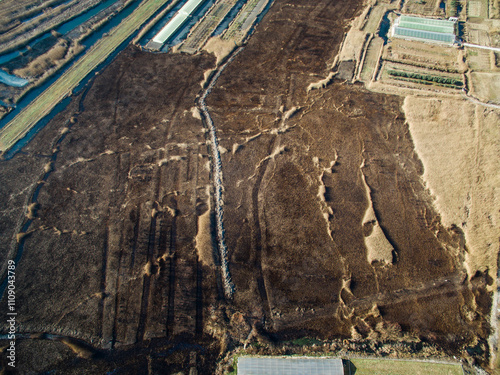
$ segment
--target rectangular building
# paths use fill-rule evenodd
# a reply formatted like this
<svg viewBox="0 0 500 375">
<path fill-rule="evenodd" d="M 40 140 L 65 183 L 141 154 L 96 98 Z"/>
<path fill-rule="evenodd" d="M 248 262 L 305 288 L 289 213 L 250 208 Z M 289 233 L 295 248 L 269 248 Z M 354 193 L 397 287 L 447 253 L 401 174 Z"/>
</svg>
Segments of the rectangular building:
<svg viewBox="0 0 500 375">
<path fill-rule="evenodd" d="M 391 36 L 396 37 L 431 42 L 450 44 L 450 45 L 454 43 L 456 39 L 456 20 L 445 20 L 431 19 L 412 16 L 402 15 L 396 19 L 392 29 Z"/>
<path fill-rule="evenodd" d="M 342 359 L 331 358 L 309 357 L 259 357 L 243 356 L 238 359 L 237 370 L 238 375 L 326 375 L 344 375 Z"/>
<path fill-rule="evenodd" d="M 189 18 L 200 6 L 204 4 L 208 0 L 188 0 L 187 2 L 176 14 L 160 31 L 152 40 L 154 47 L 161 48 L 161 46 L 173 36 L 186 22 Z"/>
</svg>

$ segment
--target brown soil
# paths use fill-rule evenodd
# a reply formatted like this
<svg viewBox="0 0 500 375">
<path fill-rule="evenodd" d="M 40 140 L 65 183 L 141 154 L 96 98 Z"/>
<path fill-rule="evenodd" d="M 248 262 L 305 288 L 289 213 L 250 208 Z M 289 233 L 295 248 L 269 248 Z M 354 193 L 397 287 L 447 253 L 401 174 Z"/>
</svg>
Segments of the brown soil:
<svg viewBox="0 0 500 375">
<path fill-rule="evenodd" d="M 222 154 L 226 235 L 230 269 L 236 288 L 233 300 L 224 301 L 217 258 L 210 260 L 206 253 L 209 218 L 204 215 L 215 206 L 206 195 L 210 181 L 209 155 L 203 123 L 191 112 L 206 71 L 215 67 L 215 58 L 207 54 L 150 54 L 129 48 L 92 82 L 89 89 L 45 127 L 27 147 L 13 159 L 0 162 L 1 192 L 0 231 L 5 236 L 0 248 L 3 259 L 11 258 L 19 249 L 16 239 L 31 204 L 38 203 L 37 215 L 21 243 L 25 247 L 16 271 L 18 331 L 29 334 L 48 332 L 62 336 L 18 339 L 18 358 L 41 352 L 44 359 L 23 362 L 26 370 L 41 372 L 57 369 L 64 373 L 103 373 L 118 368 L 124 373 L 187 372 L 194 366 L 203 374 L 214 373 L 219 354 L 256 339 L 271 348 L 283 340 L 310 336 L 322 339 L 429 341 L 444 353 L 484 361 L 490 296 L 486 291 L 487 273 L 467 280 L 462 264 L 464 253 L 462 232 L 444 228 L 421 181 L 422 169 L 401 110 L 402 98 L 368 92 L 360 86 L 333 81 L 326 88 L 307 91 L 310 84 L 326 78 L 349 22 L 362 8 L 354 1 L 319 1 L 277 0 L 245 48 L 225 70 L 206 101 L 223 148 L 231 151 Z M 392 263 L 368 262 L 365 241 L 374 227 L 362 222 L 371 204 L 378 226 L 394 249 Z M 35 203 L 31 194 L 41 179 L 45 180 Z M 417 356 L 422 345 L 412 347 Z M 5 302 L 0 311 L 5 316 Z"/>
</svg>

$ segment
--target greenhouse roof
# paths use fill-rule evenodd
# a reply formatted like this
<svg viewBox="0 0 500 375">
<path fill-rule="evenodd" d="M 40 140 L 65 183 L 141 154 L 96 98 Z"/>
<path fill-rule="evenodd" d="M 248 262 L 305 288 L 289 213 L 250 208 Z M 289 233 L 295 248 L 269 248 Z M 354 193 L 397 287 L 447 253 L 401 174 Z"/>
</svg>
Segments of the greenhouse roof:
<svg viewBox="0 0 500 375">
<path fill-rule="evenodd" d="M 453 44 L 455 40 L 455 21 L 432 19 L 401 15 L 396 21 L 393 30 L 393 35 L 398 37 L 445 43 Z"/>
<path fill-rule="evenodd" d="M 177 32 L 185 23 L 188 19 L 206 0 L 188 0 L 178 12 L 160 31 L 153 39 L 153 43 L 154 42 L 158 44 L 163 44 Z"/>
<path fill-rule="evenodd" d="M 257 357 L 243 356 L 238 359 L 237 370 L 238 375 L 301 375 L 305 374 L 312 375 L 344 375 L 342 359 L 326 358 L 294 357 Z"/>
<path fill-rule="evenodd" d="M 449 33 L 453 34 L 455 29 L 455 22 L 446 20 L 429 19 L 403 15 L 400 17 L 399 26 L 401 27 L 426 31 L 438 32 L 445 33 Z"/>
</svg>

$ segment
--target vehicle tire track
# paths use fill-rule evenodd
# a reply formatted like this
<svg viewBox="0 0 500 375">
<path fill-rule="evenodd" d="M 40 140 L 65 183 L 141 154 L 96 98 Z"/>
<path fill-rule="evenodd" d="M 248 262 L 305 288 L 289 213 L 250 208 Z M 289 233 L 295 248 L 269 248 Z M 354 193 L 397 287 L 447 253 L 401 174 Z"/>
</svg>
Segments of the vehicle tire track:
<svg viewBox="0 0 500 375">
<path fill-rule="evenodd" d="M 255 253 L 254 265 L 257 270 L 256 280 L 260 297 L 262 302 L 266 309 L 267 316 L 271 316 L 270 312 L 271 308 L 269 301 L 262 268 L 262 236 L 261 225 L 259 217 L 259 194 L 262 182 L 268 166 L 270 158 L 266 158 L 258 167 L 259 169 L 254 186 L 253 187 L 251 196 L 252 198 L 252 226 L 253 230 L 252 237 L 253 246 Z M 274 136 L 270 143 L 266 154 L 271 154 L 276 144 L 277 136 Z"/>
<path fill-rule="evenodd" d="M 166 330 L 166 337 L 173 337 L 174 321 L 175 286 L 176 256 L 175 247 L 176 249 L 176 216 L 173 216 L 172 222 L 170 230 L 169 249 L 169 260 L 168 301 L 167 311 Z"/>
<path fill-rule="evenodd" d="M 139 317 L 139 321 L 136 338 L 137 342 L 143 341 L 145 333 L 148 314 L 149 298 L 150 294 L 151 278 L 151 274 L 145 273 L 143 277 L 143 289 L 141 299 L 141 304 Z M 156 216 L 153 216 L 151 219 L 148 237 L 147 263 L 153 261 L 155 239 L 156 235 Z"/>
<path fill-rule="evenodd" d="M 149 272 L 145 272 L 143 278 L 143 289 L 141 297 L 141 303 L 139 317 L 139 322 L 137 330 L 136 341 L 143 341 L 147 326 L 149 301 L 151 292 L 151 279 L 153 275 Z M 146 264 L 152 264 L 154 261 L 154 254 L 156 238 L 157 214 L 152 212 L 148 234 L 148 239 Z M 158 169 L 154 180 L 156 184 L 154 192 L 155 202 L 158 202 L 161 180 L 161 169 Z M 153 210 L 156 210 L 157 203 L 153 203 Z"/>
</svg>

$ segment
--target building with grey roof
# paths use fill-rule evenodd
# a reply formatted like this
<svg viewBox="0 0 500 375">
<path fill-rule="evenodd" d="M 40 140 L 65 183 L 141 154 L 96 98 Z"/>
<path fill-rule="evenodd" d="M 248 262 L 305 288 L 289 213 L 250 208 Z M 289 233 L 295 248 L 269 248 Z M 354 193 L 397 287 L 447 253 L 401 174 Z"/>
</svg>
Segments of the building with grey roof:
<svg viewBox="0 0 500 375">
<path fill-rule="evenodd" d="M 391 34 L 394 37 L 415 40 L 448 44 L 453 44 L 456 40 L 456 19 L 445 20 L 433 19 L 411 16 L 403 15 L 398 17 L 394 23 Z"/>
<path fill-rule="evenodd" d="M 328 375 L 344 375 L 343 363 L 341 359 L 333 358 L 309 357 L 263 357 L 243 356 L 238 359 L 237 370 L 237 375 Z"/>
</svg>

